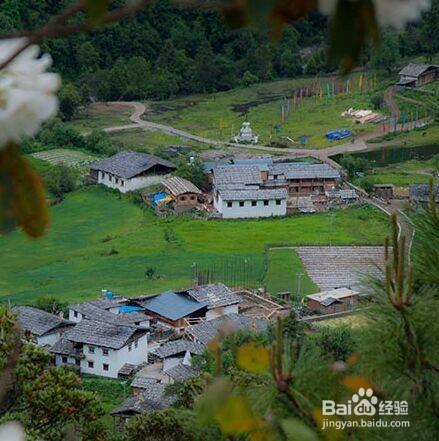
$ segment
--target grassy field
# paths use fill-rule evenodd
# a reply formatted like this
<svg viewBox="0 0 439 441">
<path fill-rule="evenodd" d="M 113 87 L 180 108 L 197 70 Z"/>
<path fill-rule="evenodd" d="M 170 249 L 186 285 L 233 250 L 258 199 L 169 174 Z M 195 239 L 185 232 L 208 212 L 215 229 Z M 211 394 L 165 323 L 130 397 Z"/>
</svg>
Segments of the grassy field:
<svg viewBox="0 0 439 441">
<path fill-rule="evenodd" d="M 370 97 L 374 92 L 358 92 L 358 73 L 351 77 L 351 94 L 326 97 L 326 83 L 333 81 L 329 78 L 306 78 L 276 81 L 209 95 L 196 95 L 163 102 L 148 103 L 151 110 L 144 118 L 181 128 L 199 135 L 216 139 L 228 140 L 239 131 L 246 113 L 254 131 L 259 134 L 261 143 L 269 143 L 274 127 L 280 120 L 280 107 L 283 97 L 291 98 L 294 91 L 299 87 L 312 87 L 317 82 L 322 85 L 323 97 L 304 98 L 282 123 L 280 138 L 287 136 L 295 140 L 302 136 L 308 137 L 307 147 L 321 148 L 337 144 L 326 139 L 325 134 L 328 130 L 350 128 L 356 132 L 376 129 L 374 125 L 360 126 L 341 116 L 341 112 L 350 108 L 370 108 Z M 286 141 L 291 148 L 296 144 Z M 278 139 L 273 134 L 273 140 Z"/>
<path fill-rule="evenodd" d="M 114 379 L 107 378 L 88 375 L 81 375 L 81 389 L 92 392 L 95 392 L 98 396 L 100 402 L 104 409 L 105 413 L 101 420 L 110 428 L 114 426 L 113 418 L 110 416 L 110 412 L 127 398 L 131 395 L 131 389 L 129 381 L 124 384 L 124 382 Z"/>
<path fill-rule="evenodd" d="M 171 145 L 186 146 L 192 146 L 194 151 L 200 151 L 209 147 L 207 145 L 198 143 L 196 141 L 192 141 L 158 131 L 140 130 L 135 129 L 111 134 L 111 139 L 115 145 L 122 149 L 126 149 L 138 151 L 143 151 L 149 153 L 154 153 L 163 148 Z"/>
<path fill-rule="evenodd" d="M 418 146 L 429 145 L 437 143 L 439 146 L 439 124 L 436 123 L 423 128 L 407 132 L 398 132 L 394 134 L 390 134 L 374 138 L 366 143 L 371 144 L 387 142 L 386 146 L 391 147 Z"/>
<path fill-rule="evenodd" d="M 300 297 L 305 295 L 314 293 L 319 291 L 317 287 L 309 277 L 298 255 L 293 249 L 285 248 L 272 248 L 267 250 L 267 270 L 264 281 L 267 292 L 273 295 L 282 292 L 289 291 L 292 295 L 292 297 L 296 296 Z M 298 274 L 302 274 L 300 282 L 300 292 L 298 292 Z"/>
<path fill-rule="evenodd" d="M 330 224 L 328 213 L 294 216 L 280 219 L 213 221 L 199 220 L 183 217 L 162 219 L 155 217 L 149 209 L 143 210 L 126 199 L 102 187 L 93 186 L 67 195 L 65 201 L 51 208 L 51 224 L 45 237 L 38 240 L 29 239 L 19 231 L 0 239 L 1 254 L 0 259 L 0 299 L 22 303 L 33 302 L 38 296 L 53 295 L 63 300 L 76 302 L 98 297 L 101 289 L 105 288 L 127 295 L 136 295 L 191 286 L 194 262 L 216 262 L 226 256 L 250 256 L 256 272 L 264 273 L 264 248 L 266 244 L 288 242 L 295 244 L 329 244 Z M 382 244 L 388 229 L 388 219 L 382 212 L 367 206 L 338 211 L 334 214 L 332 241 L 334 245 Z M 152 266 L 160 276 L 151 280 L 145 277 L 145 271 Z"/>
<path fill-rule="evenodd" d="M 359 313 L 352 314 L 336 318 L 319 321 L 313 322 L 313 325 L 318 328 L 327 327 L 331 327 L 344 326 L 346 325 L 352 328 L 360 328 L 366 326 L 368 323 L 368 319 L 364 313 L 359 312 Z"/>
<path fill-rule="evenodd" d="M 108 107 L 108 106 L 101 104 L 96 104 L 90 106 L 84 110 L 68 124 L 76 128 L 81 132 L 90 131 L 94 129 L 101 129 L 112 126 L 120 126 L 131 123 L 129 117 L 133 112 L 133 108 L 129 106 Z"/>
</svg>

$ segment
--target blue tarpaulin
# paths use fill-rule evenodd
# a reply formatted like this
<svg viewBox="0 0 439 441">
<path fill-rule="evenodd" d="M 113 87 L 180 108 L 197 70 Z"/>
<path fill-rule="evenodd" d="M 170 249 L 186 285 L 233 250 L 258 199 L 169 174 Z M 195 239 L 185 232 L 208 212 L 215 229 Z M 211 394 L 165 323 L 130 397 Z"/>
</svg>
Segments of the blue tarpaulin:
<svg viewBox="0 0 439 441">
<path fill-rule="evenodd" d="M 337 140 L 345 138 L 351 136 L 351 132 L 349 130 L 345 129 L 343 130 L 336 130 L 330 131 L 326 133 L 326 137 L 330 140 Z"/>
<path fill-rule="evenodd" d="M 153 196 L 153 204 L 156 205 L 160 200 L 164 199 L 168 196 L 167 193 L 161 192 L 163 193 L 158 193 Z"/>
<path fill-rule="evenodd" d="M 129 313 L 137 311 L 143 310 L 143 308 L 136 306 L 125 305 L 119 307 L 119 313 Z"/>
</svg>

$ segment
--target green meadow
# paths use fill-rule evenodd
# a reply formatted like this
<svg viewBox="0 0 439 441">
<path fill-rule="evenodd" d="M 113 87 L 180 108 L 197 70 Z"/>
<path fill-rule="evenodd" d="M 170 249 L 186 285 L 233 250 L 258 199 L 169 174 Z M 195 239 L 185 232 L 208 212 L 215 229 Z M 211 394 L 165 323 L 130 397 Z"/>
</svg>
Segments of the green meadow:
<svg viewBox="0 0 439 441">
<path fill-rule="evenodd" d="M 311 294 L 319 291 L 317 287 L 310 278 L 307 273 L 298 254 L 292 248 L 272 248 L 267 250 L 267 271 L 265 275 L 265 286 L 267 291 L 271 294 L 276 294 L 282 292 L 289 291 L 292 295 L 293 299 L 296 295 L 298 298 L 306 295 Z"/>
<path fill-rule="evenodd" d="M 51 224 L 45 236 L 37 240 L 28 238 L 20 231 L 0 239 L 0 300 L 21 303 L 33 303 L 38 296 L 51 295 L 70 302 L 76 302 L 98 297 L 101 289 L 105 288 L 126 295 L 138 295 L 191 286 L 194 263 L 214 264 L 226 257 L 250 257 L 254 271 L 264 277 L 264 247 L 273 243 L 310 244 L 328 244 L 330 237 L 329 213 L 310 215 L 300 215 L 276 219 L 254 220 L 208 220 L 185 217 L 157 218 L 150 209 L 133 204 L 128 198 L 101 187 L 92 186 L 67 195 L 65 201 L 51 208 Z M 382 244 L 387 231 L 388 220 L 385 214 L 369 206 L 359 206 L 335 212 L 333 221 L 332 244 L 349 245 Z M 146 278 L 146 270 L 154 268 L 154 277 Z"/>
</svg>

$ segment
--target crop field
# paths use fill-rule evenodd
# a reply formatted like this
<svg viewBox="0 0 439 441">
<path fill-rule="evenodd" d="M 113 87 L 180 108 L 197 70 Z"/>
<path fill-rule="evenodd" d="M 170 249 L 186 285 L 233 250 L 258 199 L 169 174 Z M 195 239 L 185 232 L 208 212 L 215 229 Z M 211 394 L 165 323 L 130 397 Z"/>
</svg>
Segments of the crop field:
<svg viewBox="0 0 439 441">
<path fill-rule="evenodd" d="M 265 285 L 267 292 L 273 295 L 282 292 L 288 291 L 292 294 L 292 298 L 296 297 L 299 298 L 309 294 L 315 293 L 319 291 L 317 287 L 309 277 L 297 253 L 292 248 L 271 248 L 267 250 L 267 271 L 265 277 Z"/>
<path fill-rule="evenodd" d="M 359 91 L 359 77 L 356 73 L 350 79 L 350 93 L 327 96 L 326 84 L 332 83 L 332 78 L 306 78 L 271 82 L 209 95 L 198 95 L 161 102 L 149 103 L 150 111 L 143 118 L 177 127 L 201 136 L 227 141 L 238 132 L 246 115 L 255 133 L 260 134 L 260 143 L 267 143 L 289 137 L 296 142 L 300 136 L 307 138 L 306 147 L 322 148 L 338 144 L 325 138 L 325 133 L 330 130 L 347 128 L 357 132 L 376 130 L 376 125 L 359 125 L 340 115 L 349 108 L 370 108 L 370 99 L 374 91 Z M 294 105 L 291 97 L 300 87 L 307 87 L 316 91 L 322 90 L 316 96 L 302 99 Z M 289 112 L 282 123 L 281 118 L 281 103 L 289 100 Z M 280 123 L 280 131 L 277 136 L 274 127 Z M 290 148 L 299 145 L 286 140 Z M 341 84 L 339 80 L 336 84 Z"/>
<path fill-rule="evenodd" d="M 58 165 L 63 164 L 69 167 L 75 168 L 76 167 L 83 167 L 87 165 L 97 158 L 81 151 L 69 149 L 53 149 L 32 153 L 30 156 L 39 160 L 45 161 L 53 165 Z"/>
<path fill-rule="evenodd" d="M 336 318 L 323 320 L 319 321 L 313 322 L 313 326 L 318 327 L 316 328 L 329 327 L 348 326 L 354 329 L 363 327 L 368 325 L 368 318 L 364 312 L 360 312 L 348 315 Z"/>
<path fill-rule="evenodd" d="M 252 220 L 205 220 L 186 217 L 157 218 L 151 211 L 129 202 L 125 196 L 118 195 L 102 187 L 92 186 L 69 194 L 63 202 L 51 208 L 51 224 L 44 238 L 33 240 L 18 231 L 0 239 L 1 254 L 0 259 L 0 300 L 31 304 L 40 295 L 53 295 L 62 300 L 76 302 L 98 297 L 102 287 L 126 295 L 138 295 L 188 287 L 192 284 L 193 266 L 200 262 L 213 264 L 227 257 L 249 257 L 256 272 L 264 274 L 264 251 L 267 244 L 288 242 L 292 244 L 329 244 L 331 237 L 333 245 L 381 245 L 388 232 L 388 219 L 385 214 L 369 206 L 360 206 L 333 212 L 332 229 L 329 214 L 300 215 L 276 219 Z M 153 271 L 154 277 L 148 277 L 150 267 Z"/>
</svg>

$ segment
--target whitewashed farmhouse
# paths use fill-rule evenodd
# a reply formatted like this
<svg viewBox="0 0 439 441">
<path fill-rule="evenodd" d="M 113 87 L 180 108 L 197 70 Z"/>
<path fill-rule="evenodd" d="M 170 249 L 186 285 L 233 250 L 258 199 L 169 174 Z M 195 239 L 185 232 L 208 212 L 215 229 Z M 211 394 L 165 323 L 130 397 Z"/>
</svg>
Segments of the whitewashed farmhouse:
<svg viewBox="0 0 439 441">
<path fill-rule="evenodd" d="M 49 351 L 55 355 L 55 364 L 59 366 L 67 365 L 76 366 L 80 373 L 99 375 L 113 378 L 117 378 L 121 369 L 125 371 L 127 365 L 134 367 L 146 361 L 148 354 L 148 329 L 134 326 L 115 324 L 86 319 L 82 319 L 76 326 L 67 332 L 63 336 Z"/>
<path fill-rule="evenodd" d="M 175 165 L 168 161 L 155 156 L 143 153 L 128 151 L 122 151 L 110 157 L 95 162 L 90 165 L 90 177 L 95 181 L 108 187 L 116 189 L 123 193 L 146 187 L 150 185 L 161 183 L 170 173 L 176 169 Z"/>
<path fill-rule="evenodd" d="M 49 346 L 54 344 L 61 336 L 65 332 L 72 326 L 75 324 L 58 316 L 36 308 L 23 306 L 13 308 L 13 312 L 17 313 L 18 322 L 26 337 L 30 338 L 35 344 L 42 346 Z"/>
</svg>

